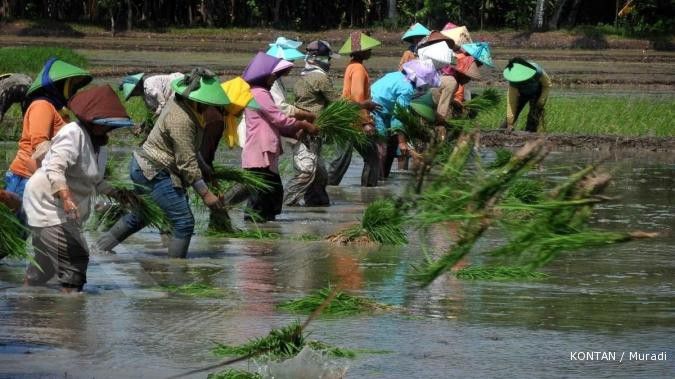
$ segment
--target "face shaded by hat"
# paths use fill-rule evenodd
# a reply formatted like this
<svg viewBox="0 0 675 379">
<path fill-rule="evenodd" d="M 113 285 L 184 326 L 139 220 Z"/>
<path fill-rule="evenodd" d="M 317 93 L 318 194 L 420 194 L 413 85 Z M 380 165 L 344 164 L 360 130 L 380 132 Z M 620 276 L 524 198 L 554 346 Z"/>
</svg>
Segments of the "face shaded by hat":
<svg viewBox="0 0 675 379">
<path fill-rule="evenodd" d="M 326 57 L 335 58 L 339 58 L 340 56 L 332 51 L 332 47 L 327 41 L 321 40 L 316 40 L 309 43 L 306 47 L 307 54 L 310 55 Z"/>
<path fill-rule="evenodd" d="M 284 37 L 278 37 L 274 43 L 269 44 L 269 48 L 266 53 L 267 54 L 277 58 L 281 58 L 290 61 L 298 60 L 304 58 L 304 54 L 297 49 L 302 45 L 302 42 L 288 39 Z"/>
<path fill-rule="evenodd" d="M 375 47 L 380 45 L 381 42 L 361 32 L 356 31 L 350 33 L 350 35 L 343 45 L 339 51 L 340 54 L 351 54 L 370 50 Z"/>
<path fill-rule="evenodd" d="M 430 62 L 425 62 L 418 59 L 415 59 L 403 64 L 402 69 L 407 79 L 413 83 L 418 90 L 425 90 L 431 87 L 438 87 L 440 83 L 440 78 L 436 69 Z"/>
<path fill-rule="evenodd" d="M 90 88 L 79 92 L 72 97 L 68 103 L 68 107 L 76 116 L 84 128 L 89 134 L 94 147 L 97 148 L 107 143 L 107 138 L 106 134 L 110 131 L 118 128 L 134 126 L 132 122 L 114 90 L 108 85 L 104 85 Z"/>
</svg>

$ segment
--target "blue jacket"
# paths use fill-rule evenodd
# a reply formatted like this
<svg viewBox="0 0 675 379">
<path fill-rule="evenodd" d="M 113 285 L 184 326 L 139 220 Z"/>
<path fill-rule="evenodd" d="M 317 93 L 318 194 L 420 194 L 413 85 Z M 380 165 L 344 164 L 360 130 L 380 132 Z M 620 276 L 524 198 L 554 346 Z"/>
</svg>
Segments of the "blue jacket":
<svg viewBox="0 0 675 379">
<path fill-rule="evenodd" d="M 371 85 L 371 97 L 372 101 L 380 105 L 382 109 L 372 112 L 374 122 L 379 134 L 387 136 L 387 129 L 401 127 L 401 122 L 392 116 L 394 110 L 395 104 L 408 108 L 415 93 L 415 88 L 402 72 L 398 71 L 386 74 Z"/>
</svg>

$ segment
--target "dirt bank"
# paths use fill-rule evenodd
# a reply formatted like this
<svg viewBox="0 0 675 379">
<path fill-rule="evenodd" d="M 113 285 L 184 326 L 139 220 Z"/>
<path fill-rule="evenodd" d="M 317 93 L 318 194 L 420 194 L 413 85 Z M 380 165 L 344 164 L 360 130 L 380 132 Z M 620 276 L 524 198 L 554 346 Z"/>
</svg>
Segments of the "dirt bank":
<svg viewBox="0 0 675 379">
<path fill-rule="evenodd" d="M 675 152 L 675 137 L 666 137 L 662 138 L 650 137 L 630 137 L 603 135 L 580 135 L 558 134 L 542 134 L 522 132 L 518 131 L 509 133 L 502 130 L 482 130 L 480 137 L 480 145 L 486 147 L 516 147 L 524 145 L 528 141 L 543 138 L 555 149 L 565 150 L 570 149 L 617 150 L 619 149 L 638 150 L 644 150 L 666 152 Z"/>
</svg>

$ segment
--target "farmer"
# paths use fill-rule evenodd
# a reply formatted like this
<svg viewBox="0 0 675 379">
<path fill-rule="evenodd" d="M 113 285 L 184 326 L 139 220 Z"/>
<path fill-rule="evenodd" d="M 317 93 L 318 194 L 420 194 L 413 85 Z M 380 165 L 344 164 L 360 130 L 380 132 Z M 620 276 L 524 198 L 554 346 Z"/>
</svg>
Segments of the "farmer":
<svg viewBox="0 0 675 379">
<path fill-rule="evenodd" d="M 174 80 L 183 77 L 183 73 L 177 73 L 147 76 L 143 73 L 126 76 L 120 84 L 119 89 L 123 94 L 125 102 L 135 96 L 142 96 L 147 109 L 152 113 L 152 118 L 156 119 L 174 93 L 171 84 Z M 142 131 L 148 133 L 153 124 L 141 126 Z"/>
<path fill-rule="evenodd" d="M 466 26 L 458 26 L 449 21 L 444 27 L 441 33 L 448 38 L 454 41 L 454 45 L 453 50 L 455 54 L 465 53 L 461 46 L 466 44 L 473 43 L 470 33 Z M 458 83 L 454 92 L 454 100 L 458 105 L 471 98 L 471 91 L 465 84 Z M 451 79 L 444 77 L 447 76 L 453 76 L 454 72 L 452 66 L 446 66 L 441 71 L 444 76 L 441 80 L 441 89 L 443 92 L 446 86 L 454 87 L 454 84 Z"/>
<path fill-rule="evenodd" d="M 511 131 L 514 127 L 521 112 L 526 104 L 529 103 L 530 107 L 525 130 L 529 132 L 536 132 L 544 121 L 544 110 L 550 89 L 552 84 L 550 78 L 542 68 L 536 63 L 519 57 L 515 57 L 509 61 L 503 72 L 504 78 L 509 82 L 509 86 L 507 94 L 507 112 L 506 119 L 501 127 Z"/>
<path fill-rule="evenodd" d="M 36 264 L 29 265 L 25 279 L 26 285 L 43 285 L 56 274 L 63 292 L 80 292 L 86 282 L 86 272 L 89 259 L 89 253 L 83 234 L 83 224 L 88 218 L 92 196 L 97 192 L 115 196 L 115 191 L 103 179 L 99 151 L 108 141 L 107 133 L 117 128 L 133 126 L 117 95 L 110 86 L 106 85 L 82 91 L 72 97 L 67 106 L 76 116 L 79 121 L 66 124 L 54 136 L 39 169 L 32 175 L 25 188 L 23 204 L 32 233 Z"/>
<path fill-rule="evenodd" d="M 364 132 L 370 137 L 368 143 L 360 146 L 347 146 L 338 148 L 338 157 L 330 164 L 328 185 L 339 185 L 351 162 L 352 150 L 356 149 L 364 160 L 364 164 L 361 179 L 361 187 L 376 187 L 380 174 L 379 169 L 380 163 L 375 138 L 375 128 L 368 112 L 375 109 L 376 105 L 370 101 L 370 79 L 363 62 L 370 58 L 372 48 L 379 46 L 380 42 L 361 32 L 352 32 L 340 50 L 339 54 L 349 54 L 352 58 L 345 71 L 342 97 L 360 104 L 364 108 L 361 121 Z"/>
<path fill-rule="evenodd" d="M 229 101 L 214 73 L 207 69 L 196 68 L 189 74 L 172 82 L 172 87 L 175 92 L 175 97 L 169 100 L 146 140 L 139 151 L 134 152 L 130 167 L 130 177 L 137 186 L 139 192 L 148 192 L 172 222 L 172 237 L 168 245 L 168 255 L 173 258 L 186 258 L 195 223 L 186 193 L 190 185 L 210 209 L 218 209 L 223 208 L 223 201 L 209 190 L 204 179 L 198 163 L 198 152 L 202 144 L 205 124 L 205 115 L 208 107 L 225 107 Z M 143 228 L 148 223 L 133 212 L 121 219 L 95 243 L 99 251 L 109 251 L 132 234 Z"/>
<path fill-rule="evenodd" d="M 417 60 L 413 60 L 404 64 L 402 70 L 386 74 L 375 82 L 371 88 L 371 98 L 381 107 L 371 113 L 379 136 L 384 142 L 377 143 L 380 156 L 382 178 L 388 178 L 393 161 L 398 149 L 403 156 L 408 155 L 409 151 L 408 142 L 404 134 L 395 131 L 402 127 L 401 123 L 394 115 L 394 110 L 396 106 L 408 108 L 415 95 L 422 95 L 429 87 L 437 87 L 439 83 L 439 76 L 433 65 Z"/>
<path fill-rule="evenodd" d="M 26 107 L 25 98 L 28 90 L 32 83 L 32 78 L 24 74 L 12 73 L 0 75 L 0 123 L 3 119 L 5 114 L 13 104 L 17 103 L 21 104 L 22 113 L 25 113 Z"/>
<path fill-rule="evenodd" d="M 67 102 L 75 92 L 86 85 L 92 80 L 92 76 L 86 71 L 55 58 L 51 58 L 46 63 L 26 93 L 28 106 L 24 115 L 21 135 L 16 156 L 10 165 L 5 177 L 5 189 L 22 197 L 26 184 L 37 168 L 37 162 L 32 157 L 39 145 L 51 140 L 66 122 L 60 111 L 65 107 Z"/>
<path fill-rule="evenodd" d="M 479 63 L 471 56 L 465 53 L 461 52 L 456 54 L 456 63 L 452 68 L 449 75 L 443 75 L 441 79 L 442 84 L 439 88 L 432 90 L 432 94 L 437 107 L 437 113 L 445 120 L 453 116 L 453 108 L 461 112 L 464 101 L 464 94 L 459 94 L 461 87 L 465 86 L 472 80 L 480 80 L 481 76 L 478 67 Z"/>
<path fill-rule="evenodd" d="M 401 38 L 401 40 L 410 44 L 408 49 L 404 52 L 400 60 L 398 68 L 401 70 L 403 64 L 409 61 L 417 58 L 417 46 L 420 41 L 432 32 L 424 26 L 419 23 L 415 23 L 405 32 Z"/>
<path fill-rule="evenodd" d="M 328 206 L 330 202 L 326 189 L 328 174 L 323 161 L 320 156 L 321 144 L 320 137 L 305 135 L 293 148 L 293 161 L 296 174 L 287 184 L 288 190 L 284 199 L 284 204 L 289 206 L 298 205 L 303 199 L 305 206 Z M 316 40 L 307 45 L 307 54 L 305 60 L 305 67 L 294 87 L 295 95 L 295 106 L 299 109 L 318 115 L 329 103 L 338 100 L 340 96 L 333 86 L 333 82 L 328 75 L 332 58 L 338 56 L 332 52 L 331 45 L 327 41 Z"/>
</svg>

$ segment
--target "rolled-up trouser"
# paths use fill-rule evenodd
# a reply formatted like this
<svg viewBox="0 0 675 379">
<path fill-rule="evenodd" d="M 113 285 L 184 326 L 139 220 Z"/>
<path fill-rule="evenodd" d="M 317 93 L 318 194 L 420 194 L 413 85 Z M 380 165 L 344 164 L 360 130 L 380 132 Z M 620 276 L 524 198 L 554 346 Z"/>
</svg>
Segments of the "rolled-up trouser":
<svg viewBox="0 0 675 379">
<path fill-rule="evenodd" d="M 132 158 L 130 165 L 130 176 L 132 180 L 136 185 L 136 192 L 143 194 L 149 193 L 150 195 L 163 211 L 171 222 L 172 226 L 172 238 L 189 241 L 191 239 L 194 229 L 195 224 L 194 217 L 191 211 L 186 191 L 182 188 L 174 187 L 169 172 L 165 170 L 160 171 L 152 180 L 148 180 L 144 175 L 135 158 Z M 146 226 L 146 222 L 137 213 L 129 213 L 122 218 L 129 228 L 134 233 Z"/>
<path fill-rule="evenodd" d="M 366 187 L 376 187 L 380 174 L 380 161 L 378 153 L 377 144 L 374 138 L 369 138 L 367 142 L 363 145 L 358 146 L 354 146 L 350 144 L 343 146 L 337 146 L 338 157 L 330 163 L 328 178 L 328 185 L 339 185 L 347 170 L 350 164 L 352 155 L 352 150 L 356 149 L 362 157 L 364 162 L 361 180 L 361 186 Z"/>
<path fill-rule="evenodd" d="M 35 253 L 35 261 L 40 268 L 31 263 L 26 271 L 26 280 L 29 285 L 43 285 L 55 275 L 59 283 L 65 287 L 81 289 L 86 282 L 86 272 L 89 260 L 89 252 L 80 226 L 74 222 L 47 227 L 31 227 L 33 245 Z"/>
<path fill-rule="evenodd" d="M 252 218 L 257 221 L 271 221 L 275 219 L 276 215 L 280 214 L 282 210 L 283 198 L 283 186 L 279 174 L 273 172 L 267 168 L 246 168 L 246 170 L 256 172 L 265 180 L 271 184 L 272 188 L 268 190 L 255 191 L 251 191 L 248 197 L 248 201 L 247 206 L 252 214 Z"/>
<path fill-rule="evenodd" d="M 295 172 L 295 176 L 288 182 L 284 199 L 284 205 L 297 205 L 303 198 L 306 206 L 320 206 L 329 205 L 329 198 L 325 188 L 327 184 L 327 173 L 323 161 L 320 157 L 321 141 L 319 137 L 307 137 L 295 144 L 293 148 L 293 161 Z"/>
</svg>

